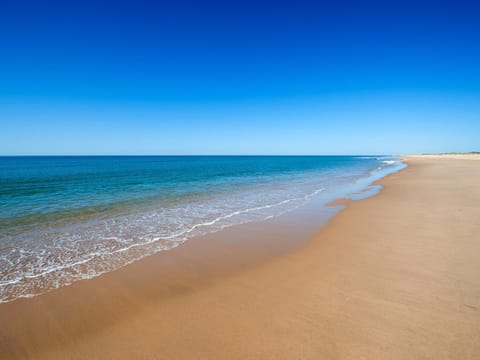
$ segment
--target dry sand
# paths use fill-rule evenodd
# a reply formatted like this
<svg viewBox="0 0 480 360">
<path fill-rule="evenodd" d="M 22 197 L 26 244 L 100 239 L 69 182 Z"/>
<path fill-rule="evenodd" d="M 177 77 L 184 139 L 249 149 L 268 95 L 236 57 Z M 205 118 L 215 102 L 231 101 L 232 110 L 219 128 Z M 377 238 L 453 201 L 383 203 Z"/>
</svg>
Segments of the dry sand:
<svg viewBox="0 0 480 360">
<path fill-rule="evenodd" d="M 444 154 L 435 154 L 417 155 L 413 155 L 407 156 L 411 160 L 419 160 L 440 159 L 447 159 L 468 160 L 480 160 L 480 153 L 448 153 Z"/>
<path fill-rule="evenodd" d="M 272 258 L 272 242 L 250 241 L 251 246 L 242 246 L 242 241 L 232 242 L 215 240 L 211 243 L 188 242 L 184 248 L 150 257 L 118 271 L 35 298 L 0 305 L 0 358 L 105 359 L 480 359 L 480 161 L 426 157 L 410 157 L 408 168 L 381 181 L 385 188 L 378 196 L 349 204 L 308 243 L 296 250 L 283 245 Z"/>
</svg>

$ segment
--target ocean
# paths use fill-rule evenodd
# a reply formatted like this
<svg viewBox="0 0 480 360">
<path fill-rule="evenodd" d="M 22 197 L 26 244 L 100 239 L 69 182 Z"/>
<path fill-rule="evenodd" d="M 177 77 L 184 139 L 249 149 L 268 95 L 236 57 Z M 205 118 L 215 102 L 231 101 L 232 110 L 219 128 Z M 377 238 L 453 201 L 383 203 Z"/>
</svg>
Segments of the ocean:
<svg viewBox="0 0 480 360">
<path fill-rule="evenodd" d="M 0 303 L 24 297 L 30 297 L 114 270 L 159 251 L 167 251 L 196 236 L 208 234 L 234 225 L 271 219 L 303 206 L 316 197 L 357 196 L 368 189 L 372 182 L 405 166 L 399 159 L 389 156 L 37 156 L 33 157 L 0 157 Z"/>
</svg>

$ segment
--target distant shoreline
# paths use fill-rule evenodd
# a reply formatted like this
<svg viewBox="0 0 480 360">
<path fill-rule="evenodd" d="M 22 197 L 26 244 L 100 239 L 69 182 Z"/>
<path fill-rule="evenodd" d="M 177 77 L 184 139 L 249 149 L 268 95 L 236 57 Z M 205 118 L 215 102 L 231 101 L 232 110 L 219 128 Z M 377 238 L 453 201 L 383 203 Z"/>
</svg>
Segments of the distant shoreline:
<svg viewBox="0 0 480 360">
<path fill-rule="evenodd" d="M 407 156 L 410 158 L 423 159 L 459 159 L 472 160 L 476 160 L 480 159 L 480 152 L 471 152 L 467 153 L 445 153 L 431 154 L 411 155 Z"/>
</svg>

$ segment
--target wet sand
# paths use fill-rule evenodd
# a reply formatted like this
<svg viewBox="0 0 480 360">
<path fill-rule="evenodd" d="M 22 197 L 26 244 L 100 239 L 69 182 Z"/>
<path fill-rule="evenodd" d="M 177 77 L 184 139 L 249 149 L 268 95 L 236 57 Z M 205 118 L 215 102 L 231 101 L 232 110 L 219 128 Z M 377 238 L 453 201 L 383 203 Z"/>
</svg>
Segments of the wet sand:
<svg viewBox="0 0 480 360">
<path fill-rule="evenodd" d="M 175 250 L 158 254 L 96 279 L 80 282 L 42 296 L 0 305 L 0 358 L 71 359 L 479 359 L 480 352 L 480 161 L 443 157 L 407 157 L 409 167 L 382 180 L 383 190 L 378 196 L 350 203 L 307 243 L 294 239 L 289 224 L 278 224 L 267 231 L 263 227 L 237 228 L 222 232 L 201 241 L 190 241 Z"/>
</svg>

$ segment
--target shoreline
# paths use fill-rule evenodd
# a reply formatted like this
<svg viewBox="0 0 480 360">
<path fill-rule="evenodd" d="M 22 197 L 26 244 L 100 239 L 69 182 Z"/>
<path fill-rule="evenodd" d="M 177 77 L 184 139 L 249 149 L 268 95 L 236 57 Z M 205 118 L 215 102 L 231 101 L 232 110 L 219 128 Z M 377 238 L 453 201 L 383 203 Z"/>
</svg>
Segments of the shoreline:
<svg viewBox="0 0 480 360">
<path fill-rule="evenodd" d="M 61 259 L 62 252 L 55 244 L 59 237 L 52 226 L 52 236 L 42 231 L 52 224 L 47 222 L 41 225 L 38 233 L 29 231 L 2 242 L 2 250 L 7 250 L 0 272 L 6 271 L 6 275 L 0 282 L 0 304 L 45 294 L 76 282 L 92 279 L 122 268 L 159 252 L 170 251 L 188 241 L 207 241 L 214 233 L 221 232 L 221 238 L 237 237 L 236 232 L 250 231 L 253 238 L 257 233 L 269 233 L 273 227 L 289 225 L 289 234 L 279 234 L 293 240 L 310 238 L 335 213 L 326 205 L 334 199 L 349 197 L 361 199 L 373 195 L 379 191 L 371 184 L 390 173 L 401 170 L 405 165 L 397 160 L 382 161 L 376 157 L 378 163 L 354 181 L 328 186 L 328 176 L 319 179 L 312 175 L 303 180 L 316 188 L 297 195 L 249 206 L 229 212 L 220 211 L 213 217 L 205 219 L 200 216 L 185 227 L 177 226 L 165 233 L 161 229 L 177 218 L 161 211 L 152 213 L 133 212 L 129 215 L 107 218 L 105 224 L 100 221 L 81 221 L 75 226 L 71 224 L 60 228 L 58 233 L 68 233 L 67 238 L 80 239 L 78 249 L 74 241 L 60 241 L 60 245 L 67 247 L 72 246 L 73 250 L 65 259 Z M 45 242 L 46 249 L 39 248 L 41 256 L 23 262 L 23 253 L 34 253 L 35 247 L 28 247 L 29 243 L 34 244 L 38 241 L 41 246 Z M 251 192 L 247 200 L 262 199 L 261 193 Z M 177 221 L 181 224 L 189 217 L 181 213 Z M 129 229 L 136 224 L 140 227 L 128 235 Z M 157 233 L 152 230 L 151 226 L 158 226 Z M 35 268 L 30 267 L 27 261 L 32 261 Z M 15 250 L 17 244 L 27 243 Z M 223 235 L 227 228 L 239 230 L 228 231 Z M 124 229 L 127 235 L 117 232 Z M 93 241 L 92 233 L 99 238 Z M 194 207 L 193 212 L 203 210 Z M 231 201 L 226 194 L 225 202 Z M 295 190 L 295 183 L 289 185 Z M 217 204 L 221 210 L 223 204 Z M 272 249 L 272 253 L 276 254 L 276 249 Z M 145 230 L 147 236 L 143 237 Z"/>
<path fill-rule="evenodd" d="M 331 219 L 312 240 L 300 245 L 289 239 L 288 224 L 274 228 L 269 234 L 253 227 L 250 233 L 231 230 L 229 236 L 222 232 L 213 235 L 210 243 L 190 241 L 179 248 L 174 257 L 169 256 L 177 249 L 156 254 L 101 277 L 77 283 L 38 297 L 0 304 L 0 355 L 4 358 L 200 358 L 241 358 L 390 358 L 449 357 L 472 358 L 478 348 L 480 328 L 476 311 L 480 304 L 480 285 L 476 277 L 479 269 L 474 254 L 478 247 L 471 237 L 479 232 L 479 226 L 474 223 L 478 210 L 471 202 L 480 198 L 479 190 L 471 176 L 480 174 L 478 168 L 455 159 L 446 164 L 465 174 L 452 174 L 446 179 L 438 179 L 438 172 L 448 176 L 450 172 L 436 159 L 419 160 L 408 156 L 408 168 L 379 180 L 384 188 L 379 195 L 358 201 L 348 201 L 348 206 Z M 447 210 L 437 197 L 439 190 L 462 214 L 463 232 L 448 222 Z M 468 190 L 454 185 L 459 181 L 475 192 L 469 201 L 464 193 Z M 459 249 L 453 246 L 449 238 L 464 240 Z M 425 240 L 421 245 L 411 239 L 412 235 Z M 445 344 L 444 339 L 450 337 L 455 344 Z M 414 218 L 419 215 L 426 217 L 425 221 Z M 432 243 L 439 238 L 446 243 Z"/>
</svg>

